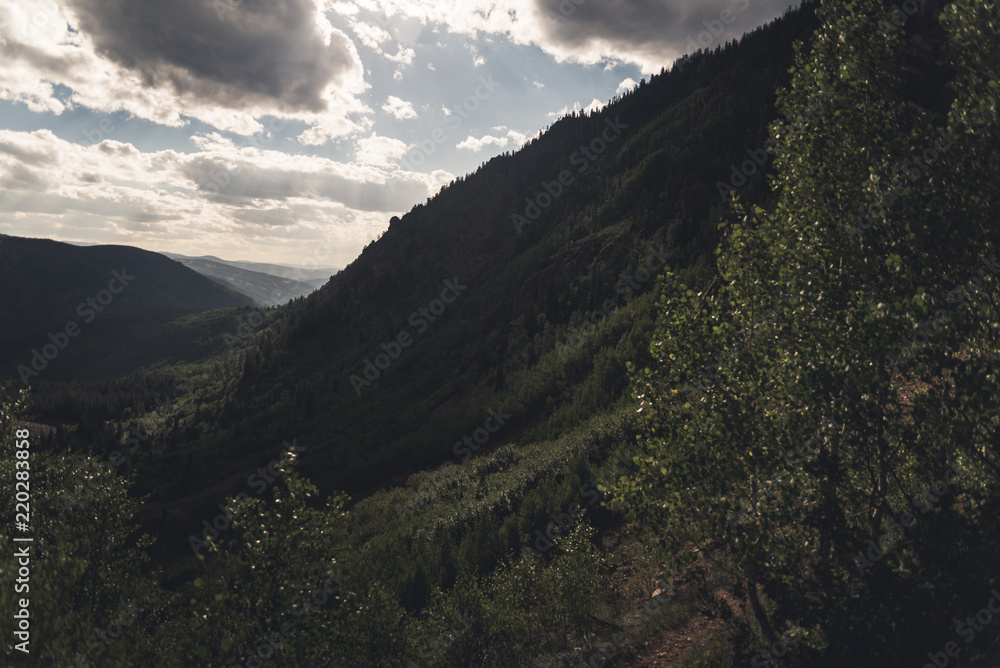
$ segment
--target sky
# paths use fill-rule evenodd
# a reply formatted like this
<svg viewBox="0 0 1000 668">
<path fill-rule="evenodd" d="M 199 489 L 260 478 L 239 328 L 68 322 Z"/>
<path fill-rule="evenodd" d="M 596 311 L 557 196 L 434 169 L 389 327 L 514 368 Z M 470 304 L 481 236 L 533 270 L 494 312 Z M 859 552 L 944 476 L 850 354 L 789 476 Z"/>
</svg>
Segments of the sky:
<svg viewBox="0 0 1000 668">
<path fill-rule="evenodd" d="M 569 111 L 598 108 L 697 47 L 712 48 L 782 14 L 789 0 L 309 0 L 0 0 L 0 233 L 82 243 L 113 243 L 184 254 L 300 265 L 345 266 L 388 227 L 389 219 L 425 201 L 443 186 L 502 152 L 514 151 Z"/>
</svg>

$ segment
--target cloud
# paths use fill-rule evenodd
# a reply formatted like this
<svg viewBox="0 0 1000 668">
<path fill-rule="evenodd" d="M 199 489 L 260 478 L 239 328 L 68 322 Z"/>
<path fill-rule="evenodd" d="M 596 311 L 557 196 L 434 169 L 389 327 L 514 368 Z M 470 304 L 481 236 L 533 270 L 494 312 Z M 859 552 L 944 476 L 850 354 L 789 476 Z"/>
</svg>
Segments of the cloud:
<svg viewBox="0 0 1000 668">
<path fill-rule="evenodd" d="M 393 55 L 385 54 L 386 59 L 401 65 L 408 65 L 413 62 L 415 55 L 415 51 L 411 48 L 405 47 L 401 45 L 398 49 L 397 54 Z"/>
<path fill-rule="evenodd" d="M 477 37 L 480 33 L 507 35 L 514 43 L 535 45 L 559 60 L 593 64 L 613 61 L 637 64 L 644 72 L 655 72 L 679 57 L 702 46 L 710 48 L 740 36 L 745 32 L 781 14 L 785 9 L 799 3 L 786 0 L 618 0 L 611 2 L 596 0 L 508 0 L 501 6 L 494 0 L 408 0 L 404 2 L 386 3 L 390 15 L 416 16 L 425 24 L 442 24 L 451 32 Z M 699 35 L 711 28 L 718 29 L 707 33 L 710 44 L 698 44 Z"/>
<path fill-rule="evenodd" d="M 600 100 L 595 98 L 584 108 L 584 112 L 591 113 L 600 109 L 604 103 Z"/>
<path fill-rule="evenodd" d="M 186 153 L 170 150 L 143 152 L 130 144 L 107 139 L 88 147 L 58 138 L 51 131 L 21 132 L 0 129 L 0 231 L 15 234 L 74 239 L 85 230 L 89 241 L 132 243 L 149 248 L 202 250 L 266 247 L 277 257 L 308 246 L 301 239 L 323 239 L 337 246 L 336 265 L 349 263 L 376 232 L 385 229 L 390 216 L 400 214 L 439 190 L 454 177 L 443 170 L 427 174 L 405 171 L 387 161 L 405 149 L 398 140 L 372 135 L 359 143 L 359 152 L 370 164 L 344 163 L 310 155 L 293 155 L 258 147 L 238 147 L 230 140 L 215 133 L 193 136 L 193 151 Z"/>
<path fill-rule="evenodd" d="M 417 42 L 422 32 L 426 18 L 422 10 L 411 2 L 395 0 L 384 1 L 362 0 L 355 2 L 340 2 L 333 0 L 326 0 L 325 8 L 340 15 L 361 38 L 361 33 L 368 32 L 375 27 L 402 45 L 413 44 Z"/>
<path fill-rule="evenodd" d="M 146 0 L 67 0 L 80 30 L 90 37 L 98 54 L 140 75 L 149 87 L 170 87 L 181 96 L 190 96 L 230 108 L 241 109 L 251 100 L 273 104 L 291 111 L 321 112 L 328 107 L 323 91 L 349 77 L 357 62 L 345 36 L 318 17 L 315 0 L 285 0 L 279 3 L 262 0 L 174 0 L 170 2 L 150 2 Z"/>
<path fill-rule="evenodd" d="M 392 40 L 392 36 L 381 27 L 359 22 L 353 22 L 351 27 L 361 43 L 378 53 L 382 53 L 382 44 L 388 41 Z"/>
<path fill-rule="evenodd" d="M 257 119 L 268 115 L 303 120 L 315 128 L 314 134 L 327 139 L 366 130 L 371 122 L 353 117 L 370 112 L 357 98 L 368 88 L 354 43 L 342 32 L 334 29 L 320 10 L 319 0 L 176 0 L 168 3 L 139 0 L 22 0 L 16 3 L 0 2 L 0 98 L 24 103 L 29 109 L 59 114 L 78 105 L 102 112 L 121 110 L 162 125 L 180 127 L 194 117 L 219 129 L 249 135 L 262 129 Z M 57 85 L 69 88 L 57 94 Z"/>
<path fill-rule="evenodd" d="M 525 143 L 528 138 L 526 134 L 512 130 L 508 130 L 508 137 L 511 141 L 514 146 L 518 148 Z"/>
<path fill-rule="evenodd" d="M 513 130 L 509 130 L 506 126 L 497 126 L 491 129 L 495 131 L 507 131 L 504 136 L 487 135 L 477 138 L 470 135 L 464 140 L 455 146 L 459 149 L 469 150 L 477 153 L 489 146 L 495 146 L 498 148 L 504 148 L 510 145 L 518 147 L 526 141 L 527 137 L 525 134 Z"/>
<path fill-rule="evenodd" d="M 413 107 L 412 103 L 403 100 L 395 96 L 388 96 L 386 104 L 382 105 L 382 110 L 396 118 L 397 120 L 414 119 L 418 117 Z"/>
<path fill-rule="evenodd" d="M 485 59 L 479 52 L 477 45 L 473 43 L 465 45 L 473 57 L 473 67 L 479 67 L 485 64 Z"/>
<path fill-rule="evenodd" d="M 407 146 L 403 141 L 393 138 L 378 136 L 374 133 L 369 137 L 357 141 L 356 161 L 366 164 L 381 166 L 390 165 L 392 160 L 402 157 L 407 152 Z"/>
<path fill-rule="evenodd" d="M 631 78 L 626 78 L 619 84 L 616 91 L 615 95 L 620 95 L 627 92 L 631 90 L 639 84 Z"/>
<path fill-rule="evenodd" d="M 571 107 L 567 105 L 563 107 L 559 110 L 554 112 L 549 112 L 545 115 L 549 118 L 561 118 L 572 112 L 579 112 L 582 110 L 582 106 L 578 100 Z"/>
<path fill-rule="evenodd" d="M 508 141 L 506 137 L 498 137 L 490 135 L 486 135 L 480 138 L 476 138 L 470 135 L 464 140 L 456 145 L 456 148 L 469 150 L 477 153 L 487 146 L 494 145 L 500 148 L 506 147 Z"/>
</svg>

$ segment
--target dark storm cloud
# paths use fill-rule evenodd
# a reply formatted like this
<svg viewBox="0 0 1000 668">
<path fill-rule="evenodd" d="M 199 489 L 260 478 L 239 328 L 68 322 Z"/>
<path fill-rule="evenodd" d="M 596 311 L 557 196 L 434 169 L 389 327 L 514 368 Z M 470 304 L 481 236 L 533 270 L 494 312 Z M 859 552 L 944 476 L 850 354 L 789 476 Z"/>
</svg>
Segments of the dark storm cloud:
<svg viewBox="0 0 1000 668">
<path fill-rule="evenodd" d="M 596 41 L 605 41 L 622 45 L 648 54 L 692 52 L 690 39 L 697 43 L 700 34 L 706 31 L 712 40 L 708 48 L 713 48 L 779 15 L 788 7 L 798 3 L 785 0 L 576 0 L 534 0 L 538 8 L 550 19 L 544 23 L 548 38 L 562 47 L 583 50 Z M 719 35 L 713 33 L 712 28 L 719 29 Z"/>
<path fill-rule="evenodd" d="M 289 111 L 324 112 L 323 90 L 356 66 L 349 42 L 341 33 L 334 32 L 330 45 L 324 44 L 324 38 L 316 24 L 316 0 L 68 0 L 79 21 L 78 29 L 92 37 L 97 51 L 122 66 L 140 73 L 148 86 L 170 85 L 179 93 L 235 109 L 256 103 L 270 103 Z"/>
</svg>

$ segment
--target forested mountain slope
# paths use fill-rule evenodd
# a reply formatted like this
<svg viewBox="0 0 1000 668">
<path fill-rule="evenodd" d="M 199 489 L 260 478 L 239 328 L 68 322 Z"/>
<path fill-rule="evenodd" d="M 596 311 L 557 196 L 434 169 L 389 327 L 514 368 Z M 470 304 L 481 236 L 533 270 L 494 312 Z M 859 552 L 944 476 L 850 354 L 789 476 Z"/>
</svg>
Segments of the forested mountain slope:
<svg viewBox="0 0 1000 668">
<path fill-rule="evenodd" d="M 715 616 L 719 635 L 685 666 L 996 666 L 996 632 L 1000 417 L 998 376 L 1000 167 L 1000 16 L 996 7 L 972 0 L 891 6 L 860 0 L 804 7 L 734 45 L 690 58 L 596 113 L 565 118 L 516 154 L 496 158 L 404 216 L 318 293 L 244 323 L 233 351 L 209 360 L 92 384 L 39 383 L 20 406 L 12 392 L 0 406 L 0 476 L 14 478 L 16 439 L 32 440 L 41 567 L 31 575 L 45 660 L 82 662 L 87 635 L 127 613 L 126 641 L 99 646 L 110 665 L 140 665 L 154 655 L 163 665 L 508 666 L 620 665 L 649 632 Z M 58 427 L 53 435 L 29 435 L 22 414 Z M 13 490 L 3 486 L 0 506 L 13 515 Z M 9 542 L 14 517 L 5 517 L 0 542 Z"/>
<path fill-rule="evenodd" d="M 598 411 L 606 410 L 626 395 L 625 361 L 643 361 L 653 321 L 651 293 L 655 276 L 668 261 L 706 285 L 714 273 L 712 254 L 727 190 L 719 185 L 732 181 L 749 201 L 760 200 L 769 159 L 764 148 L 776 90 L 786 82 L 794 40 L 808 35 L 814 19 L 802 10 L 748 35 L 739 43 L 691 57 L 595 113 L 565 117 L 514 155 L 500 155 L 391 224 L 387 232 L 318 292 L 277 312 L 236 355 L 221 360 L 206 389 L 194 394 L 176 429 L 161 435 L 167 454 L 192 472 L 177 477 L 177 494 L 209 485 L 223 463 L 266 461 L 282 441 L 294 437 L 312 446 L 304 458 L 323 489 L 361 490 L 452 457 L 452 443 L 481 426 L 495 407 L 511 415 L 504 438 L 516 431 L 530 439 L 558 435 Z M 588 321 L 603 321 L 592 335 L 574 336 Z"/>
</svg>

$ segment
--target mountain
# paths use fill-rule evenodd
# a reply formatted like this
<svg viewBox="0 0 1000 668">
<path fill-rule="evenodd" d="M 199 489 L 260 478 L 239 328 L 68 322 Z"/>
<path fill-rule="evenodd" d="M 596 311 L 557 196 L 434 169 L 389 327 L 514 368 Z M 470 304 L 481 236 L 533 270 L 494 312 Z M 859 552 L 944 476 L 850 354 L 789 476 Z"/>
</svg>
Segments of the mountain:
<svg viewBox="0 0 1000 668">
<path fill-rule="evenodd" d="M 185 398 L 175 417 L 156 437 L 163 454 L 154 467 L 137 464 L 137 486 L 172 518 L 157 527 L 174 541 L 187 522 L 257 467 L 272 460 L 281 443 L 295 439 L 304 446 L 303 465 L 322 490 L 367 494 L 475 450 L 455 444 L 482 429 L 492 410 L 510 417 L 484 450 L 568 436 L 593 417 L 615 412 L 629 402 L 628 363 L 641 367 L 649 361 L 648 343 L 657 315 L 657 277 L 667 263 L 693 286 L 708 285 L 715 274 L 714 258 L 728 190 L 737 190 L 745 203 L 767 203 L 767 125 L 776 118 L 775 92 L 787 82 L 795 40 L 807 38 L 816 21 L 809 8 L 792 13 L 713 52 L 694 54 L 596 111 L 565 116 L 519 151 L 498 156 L 391 223 L 387 231 L 317 292 L 274 311 L 230 352 L 180 375 L 202 379 L 197 385 L 181 384 Z M 51 399 L 38 400 L 40 414 Z"/>
<path fill-rule="evenodd" d="M 177 336 L 162 339 L 153 335 L 172 323 L 197 321 L 196 313 L 254 305 L 252 299 L 159 254 L 127 246 L 80 246 L 48 240 L 0 236 L 0 282 L 5 288 L 0 300 L 0 361 L 4 375 L 23 376 L 17 367 L 43 367 L 46 377 L 102 377 L 129 372 L 147 364 L 162 360 L 187 361 L 222 350 L 222 331 L 235 331 L 235 311 L 219 320 L 213 328 L 218 334 L 212 343 L 195 340 L 203 337 L 197 325 L 183 341 L 201 353 L 179 349 Z"/>
<path fill-rule="evenodd" d="M 997 233 L 1000 132 L 996 10 L 967 0 L 901 8 L 866 1 L 809 3 L 736 42 L 686 58 L 598 110 L 564 117 L 516 153 L 497 156 L 406 214 L 318 291 L 253 319 L 248 308 L 222 353 L 102 381 L 38 382 L 23 422 L 9 398 L 0 413 L 0 445 L 30 440 L 36 506 L 42 508 L 32 592 L 82 592 L 70 606 L 54 594 L 33 597 L 36 619 L 59 621 L 51 655 L 68 660 L 91 630 L 123 616 L 127 641 L 109 645 L 107 661 L 130 666 L 155 653 L 169 665 L 396 666 L 752 665 L 793 667 L 919 665 L 998 665 L 996 646 L 984 637 L 997 594 L 998 452 Z M 193 335 L 214 310 L 178 327 L 172 339 L 212 341 L 219 329 Z M 14 455 L 0 458 L 6 480 L 15 477 Z"/>
<path fill-rule="evenodd" d="M 254 271 L 310 284 L 318 288 L 328 282 L 333 275 L 341 270 L 333 267 L 311 266 L 282 265 L 267 263 L 222 260 L 209 256 L 206 258 L 250 271 Z"/>
<path fill-rule="evenodd" d="M 65 324 L 71 320 L 82 320 L 85 325 L 100 316 L 159 310 L 191 312 L 250 305 L 252 300 L 207 278 L 159 254 L 131 247 L 110 245 L 83 247 L 49 240 L 21 238 L 2 235 L 0 239 L 0 278 L 5 288 L 0 308 L 0 340 Z"/>
<path fill-rule="evenodd" d="M 169 253 L 162 253 L 201 274 L 207 276 L 252 299 L 257 303 L 264 306 L 279 306 L 299 297 L 308 295 L 328 280 L 331 274 L 324 272 L 324 278 L 315 278 L 316 270 L 297 270 L 291 267 L 283 267 L 279 265 L 228 262 L 211 256 L 191 257 Z M 269 273 L 264 269 L 279 272 L 281 274 Z M 261 267 L 259 269 L 248 269 L 247 266 Z M 300 279 L 287 277 L 299 275 Z"/>
<path fill-rule="evenodd" d="M 221 418 L 212 428 L 179 431 L 163 438 L 195 453 L 196 471 L 212 472 L 217 458 L 236 456 L 249 464 L 292 434 L 314 445 L 304 457 L 315 479 L 326 488 L 364 491 L 450 458 L 452 443 L 478 428 L 497 405 L 513 416 L 507 425 L 532 439 L 556 436 L 623 400 L 628 390 L 625 363 L 647 360 L 646 342 L 655 319 L 654 277 L 667 262 L 690 277 L 691 285 L 707 285 L 714 275 L 713 254 L 725 201 L 719 183 L 738 190 L 745 201 L 765 201 L 767 124 L 775 119 L 774 93 L 787 79 L 794 40 L 808 34 L 813 18 L 800 11 L 715 52 L 699 54 L 658 75 L 595 112 L 566 116 L 515 154 L 498 156 L 397 220 L 351 264 L 316 293 L 277 312 L 274 325 L 258 333 L 237 359 L 227 360 L 227 378 L 204 390 L 203 409 Z M 213 482 L 197 473 L 176 478 L 177 491 L 191 492 Z"/>
</svg>

